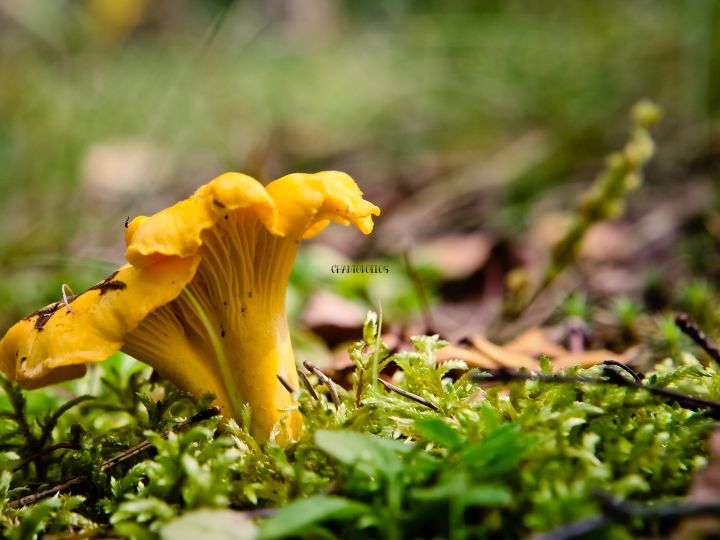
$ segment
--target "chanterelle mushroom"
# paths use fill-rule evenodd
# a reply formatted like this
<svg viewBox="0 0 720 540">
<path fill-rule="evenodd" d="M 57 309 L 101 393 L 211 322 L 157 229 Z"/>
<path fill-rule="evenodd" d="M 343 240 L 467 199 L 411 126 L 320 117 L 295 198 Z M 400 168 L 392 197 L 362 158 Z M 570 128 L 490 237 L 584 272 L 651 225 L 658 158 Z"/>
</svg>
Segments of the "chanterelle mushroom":
<svg viewBox="0 0 720 540">
<path fill-rule="evenodd" d="M 366 235 L 373 229 L 372 215 L 379 215 L 379 208 L 363 199 L 361 191 L 349 176 L 338 171 L 313 174 L 290 174 L 264 187 L 250 176 L 227 172 L 198 189 L 191 197 L 152 216 L 135 218 L 126 230 L 128 264 L 86 292 L 49 305 L 14 325 L 0 342 L 0 369 L 30 389 L 83 374 L 85 362 L 101 361 L 119 349 L 155 368 L 164 376 L 196 396 L 212 392 L 225 415 L 238 417 L 243 403 L 252 406 L 252 430 L 259 438 L 267 438 L 273 426 L 284 418 L 285 433 L 291 437 L 297 435 L 301 426 L 300 413 L 287 411 L 292 408 L 292 397 L 276 378 L 281 375 L 294 387 L 299 386 L 285 311 L 286 286 L 299 241 L 320 232 L 330 221 L 356 225 Z"/>
</svg>

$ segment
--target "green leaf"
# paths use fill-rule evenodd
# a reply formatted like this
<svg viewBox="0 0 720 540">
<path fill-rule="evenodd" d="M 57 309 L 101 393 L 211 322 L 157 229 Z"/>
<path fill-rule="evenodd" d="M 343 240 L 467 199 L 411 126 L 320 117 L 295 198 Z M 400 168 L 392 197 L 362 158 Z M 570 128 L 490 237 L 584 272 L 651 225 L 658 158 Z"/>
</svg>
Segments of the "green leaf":
<svg viewBox="0 0 720 540">
<path fill-rule="evenodd" d="M 506 424 L 491 432 L 480 442 L 467 447 L 462 452 L 463 461 L 470 467 L 475 470 L 477 475 L 484 476 L 497 476 L 503 473 L 514 469 L 525 454 L 528 446 L 528 437 L 524 435 L 516 424 Z"/>
<path fill-rule="evenodd" d="M 368 344 L 374 343 L 377 335 L 379 322 L 378 319 L 378 314 L 372 311 L 368 311 L 363 326 L 363 341 Z"/>
<path fill-rule="evenodd" d="M 125 521 L 144 522 L 150 522 L 156 519 L 163 521 L 169 520 L 175 515 L 176 510 L 164 501 L 154 497 L 141 498 L 124 502 L 120 504 L 117 510 L 110 520 L 111 524 L 117 524 Z"/>
<path fill-rule="evenodd" d="M 503 506 L 509 504 L 512 500 L 512 495 L 509 489 L 499 486 L 488 486 L 471 487 L 465 492 L 464 497 L 466 504 L 470 506 Z"/>
<path fill-rule="evenodd" d="M 62 501 L 58 498 L 50 498 L 41 501 L 31 507 L 31 509 L 23 515 L 19 528 L 15 533 L 15 537 L 22 540 L 33 538 L 44 529 L 47 524 L 48 519 L 62 506 Z"/>
<path fill-rule="evenodd" d="M 412 491 L 412 498 L 417 500 L 426 501 L 445 501 L 454 498 L 460 498 L 467 506 L 484 506 L 488 507 L 508 505 L 512 499 L 511 492 L 505 487 L 493 485 L 488 485 L 472 487 L 465 484 L 466 480 L 461 473 L 449 478 L 444 482 L 433 487 L 416 489 Z"/>
<path fill-rule="evenodd" d="M 260 540 L 268 540 L 300 535 L 309 527 L 330 520 L 339 520 L 343 521 L 353 519 L 366 514 L 371 514 L 373 510 L 369 506 L 340 497 L 332 496 L 313 496 L 306 499 L 299 500 L 281 509 L 272 517 L 263 523 L 260 530 Z"/>
<path fill-rule="evenodd" d="M 351 431 L 328 431 L 322 430 L 315 433 L 315 441 L 318 447 L 345 465 L 354 466 L 361 462 L 380 472 L 384 472 L 389 475 L 397 472 L 401 469 L 402 465 L 398 455 L 408 453 L 413 447 L 400 442 L 381 438 L 371 435 L 363 434 Z"/>
<path fill-rule="evenodd" d="M 424 437 L 434 442 L 439 443 L 450 449 L 456 448 L 463 444 L 465 440 L 456 430 L 441 420 L 436 418 L 428 418 L 426 419 L 418 419 L 415 423 L 416 428 L 421 432 Z"/>
</svg>

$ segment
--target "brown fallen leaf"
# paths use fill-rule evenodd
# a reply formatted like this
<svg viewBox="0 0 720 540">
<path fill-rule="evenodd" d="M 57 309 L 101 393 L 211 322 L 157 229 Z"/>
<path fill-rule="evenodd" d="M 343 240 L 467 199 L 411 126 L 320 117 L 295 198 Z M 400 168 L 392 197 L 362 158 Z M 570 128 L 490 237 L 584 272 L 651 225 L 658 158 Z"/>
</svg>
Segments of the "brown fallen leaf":
<svg viewBox="0 0 720 540">
<path fill-rule="evenodd" d="M 632 348 L 620 354 L 604 349 L 592 350 L 574 353 L 569 353 L 551 358 L 553 367 L 558 368 L 567 368 L 575 366 L 586 368 L 599 364 L 607 360 L 612 360 L 627 364 L 632 360 L 636 352 L 636 348 Z"/>
<path fill-rule="evenodd" d="M 542 354 L 546 354 L 551 357 L 560 356 L 568 354 L 568 350 L 564 347 L 552 341 L 542 329 L 535 327 L 527 330 L 502 346 L 506 350 L 515 353 L 527 355 L 533 357 L 537 357 Z"/>
<path fill-rule="evenodd" d="M 458 346 L 450 345 L 436 351 L 436 358 L 439 363 L 453 359 L 459 359 L 465 361 L 471 367 L 477 367 L 491 369 L 502 367 L 496 361 L 476 351 Z"/>
<path fill-rule="evenodd" d="M 513 352 L 495 344 L 481 336 L 476 335 L 469 338 L 473 347 L 481 354 L 493 360 L 500 366 L 518 368 L 525 367 L 529 369 L 536 369 L 539 365 L 538 360 L 528 355 Z"/>
<path fill-rule="evenodd" d="M 633 360 L 637 352 L 637 348 L 632 348 L 620 354 L 604 349 L 572 353 L 563 347 L 549 340 L 541 329 L 531 329 L 522 334 L 515 339 L 502 346 L 493 343 L 484 337 L 476 335 L 469 338 L 471 346 L 467 347 L 452 345 L 436 352 L 437 361 L 446 361 L 450 359 L 462 359 L 471 367 L 476 367 L 492 369 L 501 367 L 522 368 L 533 370 L 538 370 L 540 366 L 539 359 L 540 355 L 545 354 L 549 356 L 552 364 L 555 369 L 567 368 L 575 366 L 586 368 L 599 364 L 606 360 L 614 360 L 625 364 Z"/>
<path fill-rule="evenodd" d="M 312 296 L 303 311 L 300 318 L 303 325 L 321 337 L 332 347 L 342 342 L 360 339 L 362 335 L 362 326 L 366 311 L 364 307 L 343 298 L 327 291 L 319 291 Z"/>
<path fill-rule="evenodd" d="M 581 245 L 580 257 L 588 261 L 599 263 L 606 263 L 616 261 L 626 261 L 634 255 L 639 246 L 635 236 L 636 232 L 628 223 L 615 221 L 597 223 L 588 230 Z"/>
<path fill-rule="evenodd" d="M 497 241 L 490 235 L 485 233 L 476 232 L 468 234 L 453 234 L 441 236 L 425 242 L 413 248 L 413 260 L 415 264 L 432 264 L 446 280 L 458 280 L 467 278 L 484 266 L 490 256 L 493 247 Z"/>
</svg>

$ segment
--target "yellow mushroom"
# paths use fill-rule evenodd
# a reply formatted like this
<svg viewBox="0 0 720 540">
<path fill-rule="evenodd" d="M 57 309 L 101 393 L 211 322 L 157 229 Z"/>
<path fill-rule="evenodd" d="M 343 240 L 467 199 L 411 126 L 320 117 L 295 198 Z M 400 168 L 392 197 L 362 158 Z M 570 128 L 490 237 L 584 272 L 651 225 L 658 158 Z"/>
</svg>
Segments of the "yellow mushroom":
<svg viewBox="0 0 720 540">
<path fill-rule="evenodd" d="M 289 394 L 278 381 L 278 374 L 296 388 L 298 381 L 285 310 L 286 287 L 299 242 L 319 232 L 331 221 L 354 225 L 367 235 L 373 228 L 372 215 L 380 215 L 377 207 L 362 198 L 362 192 L 348 175 L 335 171 L 312 174 L 291 174 L 264 186 L 250 177 L 236 173 L 225 173 L 198 189 L 192 196 L 150 217 L 136 217 L 126 229 L 127 265 L 84 293 L 53 303 L 14 325 L 0 342 L 0 369 L 30 389 L 81 375 L 86 362 L 102 361 L 118 349 L 152 366 L 163 376 L 197 396 L 212 392 L 225 415 L 238 417 L 244 403 L 252 406 L 252 432 L 261 439 L 268 438 L 274 425 L 284 419 L 284 437 L 298 435 L 302 423 Z"/>
</svg>

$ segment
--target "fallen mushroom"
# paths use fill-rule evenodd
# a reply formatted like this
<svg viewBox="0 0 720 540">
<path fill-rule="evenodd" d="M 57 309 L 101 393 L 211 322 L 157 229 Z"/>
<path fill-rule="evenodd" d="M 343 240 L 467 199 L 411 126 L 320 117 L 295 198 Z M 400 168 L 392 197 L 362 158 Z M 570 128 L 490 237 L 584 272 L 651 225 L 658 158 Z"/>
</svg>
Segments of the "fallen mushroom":
<svg viewBox="0 0 720 540">
<path fill-rule="evenodd" d="M 300 240 L 317 234 L 331 221 L 356 225 L 365 235 L 373 231 L 372 215 L 379 215 L 379 208 L 362 198 L 362 193 L 350 176 L 336 171 L 313 174 L 291 174 L 269 184 L 266 188 L 252 178 L 238 173 L 225 173 L 198 189 L 192 196 L 152 216 L 135 218 L 126 228 L 127 264 L 84 293 L 55 302 L 15 324 L 0 341 L 0 369 L 30 389 L 81 375 L 87 362 L 101 361 L 119 349 L 155 368 L 160 374 L 197 396 L 212 392 L 225 415 L 239 418 L 244 404 L 252 406 L 252 432 L 261 439 L 268 439 L 274 426 L 283 419 L 283 437 L 295 437 L 303 424 L 289 393 L 278 380 L 278 374 L 294 388 L 299 387 L 285 310 L 285 296 L 288 279 Z"/>
</svg>

